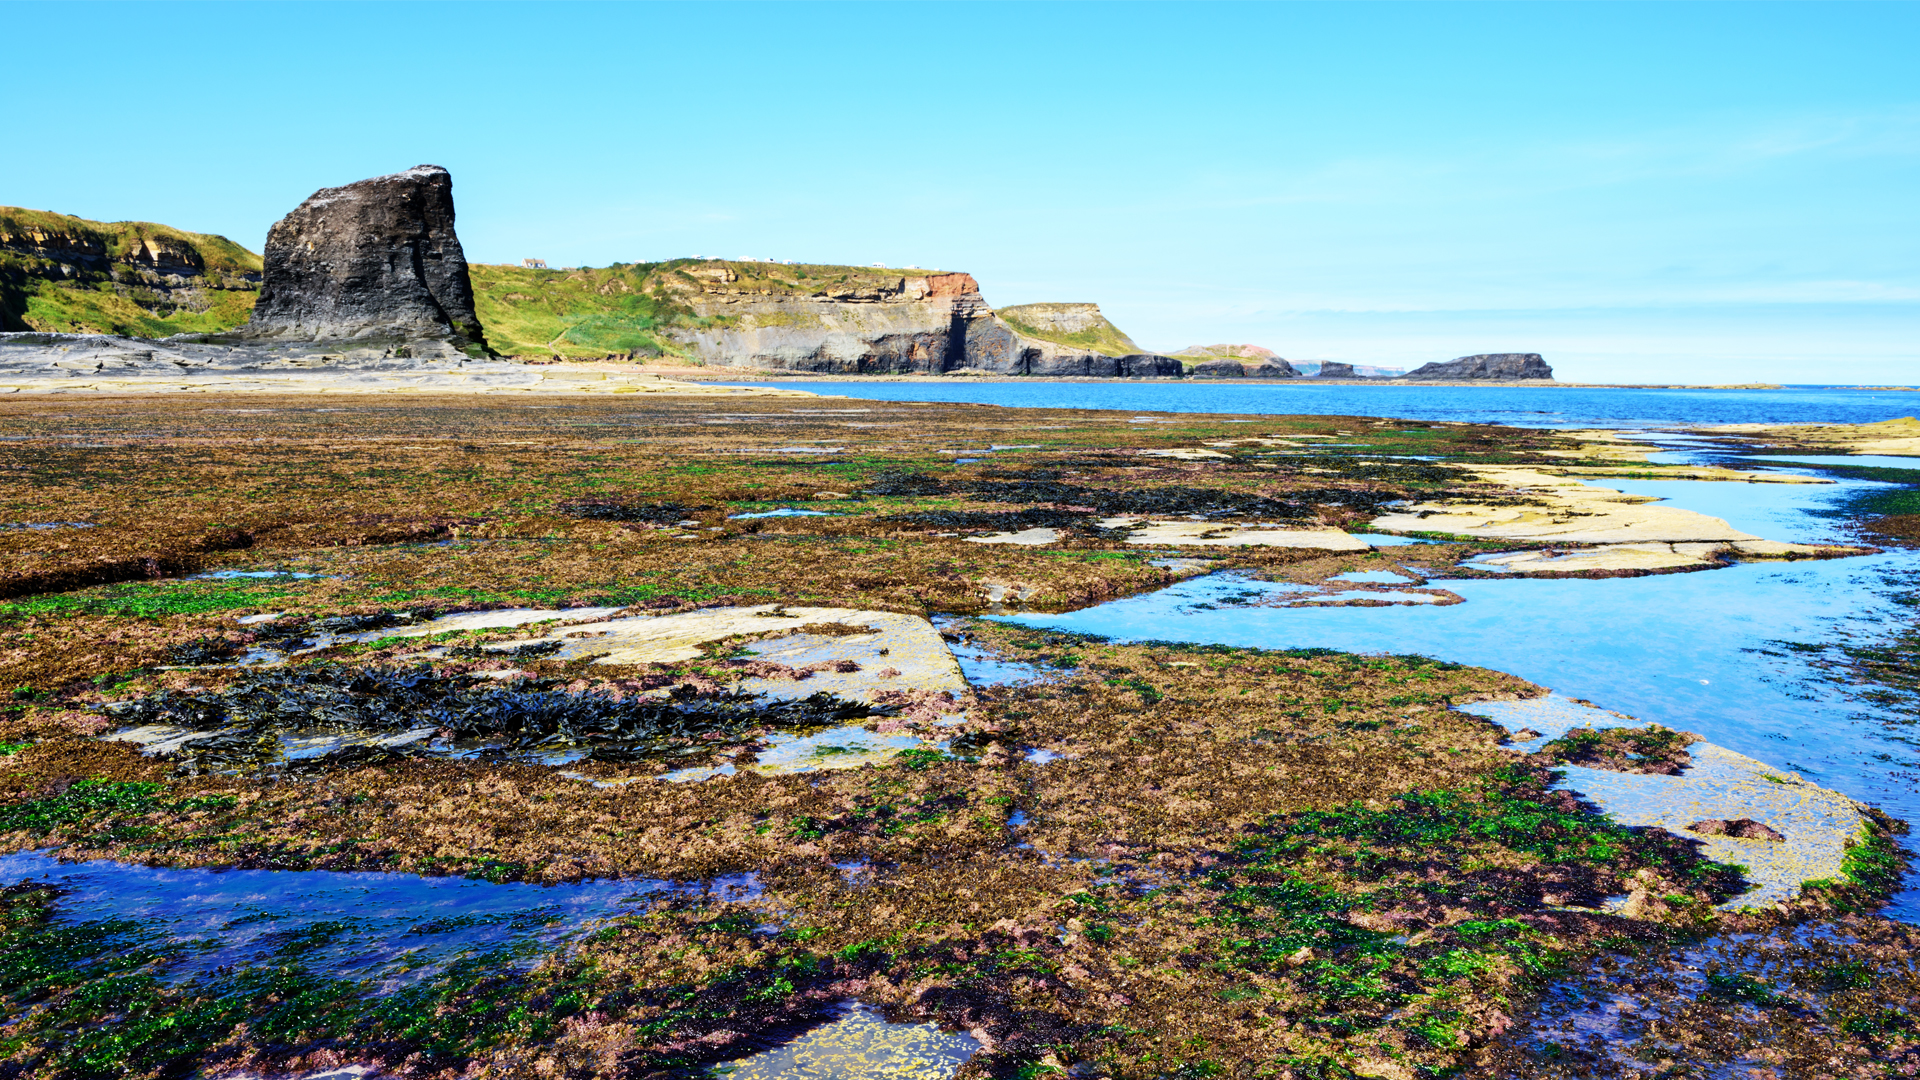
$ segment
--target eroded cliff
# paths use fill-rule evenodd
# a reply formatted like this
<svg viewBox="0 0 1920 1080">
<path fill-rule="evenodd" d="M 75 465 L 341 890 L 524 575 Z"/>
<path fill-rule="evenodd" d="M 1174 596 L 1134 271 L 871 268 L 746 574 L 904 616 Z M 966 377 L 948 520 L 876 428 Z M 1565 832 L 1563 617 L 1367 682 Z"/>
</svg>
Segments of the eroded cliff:
<svg viewBox="0 0 1920 1080">
<path fill-rule="evenodd" d="M 981 295 L 977 282 L 968 274 L 813 265 L 710 261 L 679 265 L 661 276 L 663 291 L 693 314 L 697 324 L 667 329 L 668 336 L 708 363 L 832 374 L 926 374 L 965 371 L 996 374 L 1113 377 L 1178 377 L 1182 365 L 1170 358 L 1144 353 L 1090 304 L 1024 305 L 997 314 Z"/>
<path fill-rule="evenodd" d="M 122 334 L 149 337 L 224 330 L 244 322 L 255 301 L 262 271 L 262 258 L 221 236 L 188 232 L 149 222 L 98 222 L 62 214 L 0 206 L 0 330 Z"/>
</svg>

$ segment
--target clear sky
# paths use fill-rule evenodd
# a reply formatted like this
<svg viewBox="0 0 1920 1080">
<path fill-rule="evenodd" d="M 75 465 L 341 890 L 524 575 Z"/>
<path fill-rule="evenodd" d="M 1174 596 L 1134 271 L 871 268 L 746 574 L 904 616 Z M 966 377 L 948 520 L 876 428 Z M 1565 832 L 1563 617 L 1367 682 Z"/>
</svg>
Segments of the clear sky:
<svg viewBox="0 0 1920 1080">
<path fill-rule="evenodd" d="M 1540 351 L 1570 380 L 1920 382 L 1920 4 L 1061 5 L 63 4 L 8 4 L 0 203 L 222 233 L 258 251 L 268 226 L 315 189 L 430 162 L 450 168 L 468 258 L 593 266 L 695 254 L 938 267 L 973 272 L 990 302 L 1094 301 L 1146 348 L 1249 341 L 1291 357 L 1407 366 L 1479 351 Z"/>
</svg>

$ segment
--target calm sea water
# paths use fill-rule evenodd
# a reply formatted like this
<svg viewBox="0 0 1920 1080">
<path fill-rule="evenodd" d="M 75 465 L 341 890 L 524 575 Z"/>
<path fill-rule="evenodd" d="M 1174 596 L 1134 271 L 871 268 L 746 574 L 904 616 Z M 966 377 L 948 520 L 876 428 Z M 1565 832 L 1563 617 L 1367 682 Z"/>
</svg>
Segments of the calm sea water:
<svg viewBox="0 0 1920 1080">
<path fill-rule="evenodd" d="M 1920 392 L 1845 389 L 1798 385 L 1777 390 L 1686 390 L 1501 386 L 1451 387 L 1170 382 L 874 382 L 797 380 L 733 384 L 779 387 L 872 400 L 970 402 L 1015 407 L 1082 408 L 1153 411 L 1287 415 L 1351 415 L 1495 423 L 1535 427 L 1652 427 L 1758 423 L 1864 423 L 1920 414 Z"/>
</svg>

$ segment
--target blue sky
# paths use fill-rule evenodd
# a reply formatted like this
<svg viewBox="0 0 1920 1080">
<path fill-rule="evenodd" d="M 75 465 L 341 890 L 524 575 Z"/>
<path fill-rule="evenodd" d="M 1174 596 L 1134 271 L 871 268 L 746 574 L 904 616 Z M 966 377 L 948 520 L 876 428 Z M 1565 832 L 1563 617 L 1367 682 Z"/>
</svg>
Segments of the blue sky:
<svg viewBox="0 0 1920 1080">
<path fill-rule="evenodd" d="M 1004 5 L 8 4 L 7 139 L 0 153 L 0 203 L 222 233 L 258 251 L 268 227 L 313 190 L 430 161 L 453 170 L 461 237 L 471 260 L 593 265 L 695 254 L 940 267 L 973 272 L 992 304 L 1093 300 L 1147 348 L 1250 341 L 1292 357 L 1408 366 L 1477 351 L 1540 351 L 1569 380 L 1920 382 L 1920 4 Z"/>
</svg>

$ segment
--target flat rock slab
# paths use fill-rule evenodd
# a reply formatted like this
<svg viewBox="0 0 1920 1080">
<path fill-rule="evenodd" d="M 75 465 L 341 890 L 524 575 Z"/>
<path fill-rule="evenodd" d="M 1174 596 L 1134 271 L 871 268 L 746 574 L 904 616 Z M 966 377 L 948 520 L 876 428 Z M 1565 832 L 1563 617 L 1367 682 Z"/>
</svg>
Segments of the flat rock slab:
<svg viewBox="0 0 1920 1080">
<path fill-rule="evenodd" d="M 1746 867 L 1746 877 L 1758 888 L 1719 906 L 1729 911 L 1791 901 L 1806 881 L 1843 879 L 1847 843 L 1860 837 L 1865 820 L 1851 799 L 1727 749 L 1703 742 L 1687 747 L 1694 763 L 1679 776 L 1639 775 L 1565 765 L 1567 787 L 1585 795 L 1615 820 L 1631 826 L 1656 826 L 1701 843 L 1706 857 Z M 1757 820 L 1785 836 L 1784 842 L 1704 835 L 1686 829 L 1693 822 L 1716 818 Z"/>
<path fill-rule="evenodd" d="M 511 628 L 551 620 L 563 620 L 578 622 L 603 619 L 622 610 L 618 607 L 581 607 L 566 609 L 506 609 L 460 613 L 440 617 L 422 623 L 365 631 L 340 637 L 339 641 L 368 641 L 394 637 L 409 638 L 461 631 Z"/>
<path fill-rule="evenodd" d="M 1736 752 L 1702 741 L 1688 746 L 1693 763 L 1678 776 L 1646 775 L 1562 765 L 1567 778 L 1559 785 L 1585 796 L 1610 818 L 1628 826 L 1655 826 L 1701 844 L 1705 857 L 1742 866 L 1756 889 L 1719 905 L 1726 911 L 1790 902 L 1807 881 L 1843 879 L 1847 845 L 1861 836 L 1866 819 L 1850 798 Z M 1530 752 L 1576 727 L 1604 728 L 1638 725 L 1638 720 L 1554 695 L 1521 701 L 1477 703 L 1460 708 L 1513 730 L 1530 729 L 1541 735 L 1515 747 Z M 1694 822 L 1715 818 L 1756 820 L 1785 836 L 1785 842 L 1704 835 L 1687 829 Z"/>
<path fill-rule="evenodd" d="M 1828 447 L 1845 454 L 1909 456 L 1920 455 L 1920 418 L 1906 416 L 1878 422 L 1853 425 L 1773 425 L 1751 424 L 1720 425 L 1706 430 L 1736 435 L 1759 435 L 1777 443 L 1786 442 L 1809 446 Z"/>
<path fill-rule="evenodd" d="M 1232 455 L 1215 450 L 1186 448 L 1187 449 L 1153 449 L 1140 451 L 1140 456 L 1161 457 L 1182 460 L 1223 460 L 1230 459 Z"/>
<path fill-rule="evenodd" d="M 1012 532 L 1003 532 L 967 538 L 967 542 L 993 544 L 1010 544 L 1028 546 L 1039 546 L 1055 542 L 1060 539 L 1062 534 L 1060 530 L 1051 528 L 1033 528 Z"/>
<path fill-rule="evenodd" d="M 1371 548 L 1364 540 L 1335 528 L 1294 528 L 1272 523 L 1237 523 L 1145 520 L 1136 518 L 1117 517 L 1102 519 L 1099 523 L 1102 528 L 1124 528 L 1129 529 L 1128 544 L 1162 546 L 1258 546 L 1365 552 Z"/>
<path fill-rule="evenodd" d="M 1593 570 L 1656 570 L 1715 565 L 1714 552 L 1730 550 L 1730 545 L 1709 543 L 1681 544 L 1650 543 L 1611 545 L 1562 553 L 1548 550 L 1515 552 L 1480 557 L 1464 565 L 1474 568 L 1526 574 L 1566 573 Z"/>
<path fill-rule="evenodd" d="M 702 645 L 740 635 L 782 635 L 752 643 L 747 647 L 758 658 L 798 667 L 821 661 L 851 660 L 860 667 L 854 672 L 818 671 L 803 681 L 746 677 L 738 683 L 741 690 L 792 699 L 824 691 L 849 700 L 872 702 L 878 694 L 893 690 L 964 691 L 968 684 L 938 631 L 925 618 L 897 613 L 821 607 L 783 607 L 771 604 L 609 620 L 537 640 L 561 642 L 557 660 L 595 656 L 600 664 L 684 663 L 702 658 Z M 871 628 L 875 633 L 835 635 L 798 632 L 802 625 L 828 623 Z M 491 647 L 506 650 L 527 642 L 510 642 Z"/>
<path fill-rule="evenodd" d="M 651 778 L 662 782 L 689 783 L 748 772 L 764 775 L 777 775 L 862 768 L 868 765 L 881 766 L 908 749 L 941 749 L 943 744 L 930 744 L 912 734 L 873 732 L 858 724 L 800 735 L 779 732 L 766 737 L 766 747 L 752 764 L 729 763 L 676 770 Z"/>
<path fill-rule="evenodd" d="M 1683 543 L 1727 541 L 1759 541 L 1759 537 L 1739 531 L 1721 519 L 1534 469 L 1493 468 L 1472 470 L 1481 480 L 1517 490 L 1539 505 L 1509 505 L 1462 503 L 1422 503 L 1374 519 L 1371 528 L 1388 531 L 1445 533 L 1464 536 L 1592 544 Z"/>
</svg>

